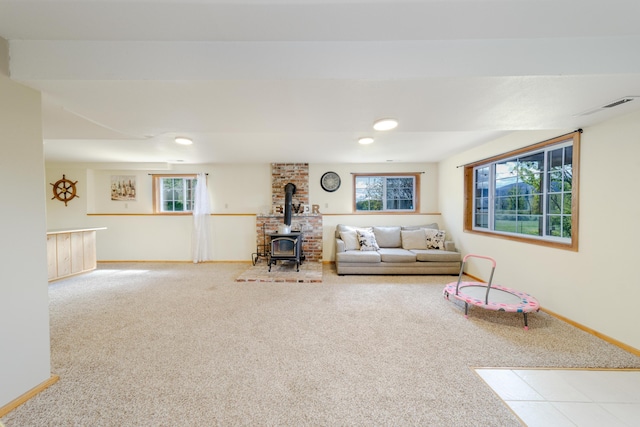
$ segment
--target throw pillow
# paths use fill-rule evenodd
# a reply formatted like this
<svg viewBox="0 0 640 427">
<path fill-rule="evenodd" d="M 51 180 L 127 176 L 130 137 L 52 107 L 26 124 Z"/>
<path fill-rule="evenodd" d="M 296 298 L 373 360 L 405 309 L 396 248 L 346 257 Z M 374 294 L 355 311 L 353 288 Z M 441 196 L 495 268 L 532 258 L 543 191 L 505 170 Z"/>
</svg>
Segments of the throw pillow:
<svg viewBox="0 0 640 427">
<path fill-rule="evenodd" d="M 357 232 L 354 230 L 350 231 L 341 231 L 340 234 L 341 239 L 345 242 L 345 250 L 360 250 L 360 245 L 358 239 Z"/>
<path fill-rule="evenodd" d="M 402 246 L 403 249 L 427 249 L 427 244 L 425 232 L 421 228 L 416 230 L 401 230 Z"/>
<path fill-rule="evenodd" d="M 360 251 L 375 251 L 379 249 L 379 247 L 374 236 L 373 232 L 365 231 L 361 230 L 357 230 L 358 240 L 360 247 Z"/>
<path fill-rule="evenodd" d="M 427 249 L 440 249 L 444 250 L 445 234 L 445 230 L 424 229 L 424 231 L 426 238 Z"/>
</svg>

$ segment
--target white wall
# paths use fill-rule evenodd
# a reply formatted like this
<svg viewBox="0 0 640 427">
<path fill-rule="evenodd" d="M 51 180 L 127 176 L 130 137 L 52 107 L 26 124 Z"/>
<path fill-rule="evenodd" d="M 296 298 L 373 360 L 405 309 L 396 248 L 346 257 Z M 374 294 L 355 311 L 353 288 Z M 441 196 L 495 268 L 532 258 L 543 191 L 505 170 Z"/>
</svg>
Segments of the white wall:
<svg viewBox="0 0 640 427">
<path fill-rule="evenodd" d="M 190 259 L 192 220 L 191 216 L 169 216 L 153 215 L 151 173 L 208 173 L 208 185 L 214 214 L 210 222 L 214 240 L 213 259 L 217 261 L 250 261 L 252 253 L 256 251 L 256 230 L 255 213 L 269 213 L 271 209 L 271 165 L 266 164 L 217 164 L 176 166 L 171 170 L 145 169 L 145 164 L 131 164 L 127 170 L 122 164 L 115 165 L 67 164 L 48 164 L 46 169 L 47 189 L 48 229 L 75 227 L 108 227 L 97 233 L 97 254 L 100 261 L 130 260 L 146 260 L 185 261 Z M 324 224 L 324 260 L 333 260 L 333 231 L 337 223 L 370 224 L 420 224 L 438 221 L 438 164 L 398 164 L 309 164 L 310 185 L 309 192 L 310 204 L 319 204 Z M 421 172 L 420 211 L 428 215 L 352 215 L 352 172 Z M 110 197 L 111 175 L 130 175 L 136 178 L 137 196 L 135 201 L 112 201 Z M 75 182 L 79 197 L 66 204 L 52 198 L 52 185 L 63 176 Z M 340 189 L 332 193 L 325 192 L 320 186 L 320 177 L 330 169 L 341 175 L 342 183 Z"/>
<path fill-rule="evenodd" d="M 626 116 L 584 129 L 581 146 L 579 204 L 579 252 L 550 248 L 463 232 L 463 169 L 456 166 L 478 160 L 566 133 L 573 129 L 551 132 L 524 132 L 516 133 L 447 159 L 440 164 L 440 204 L 446 227 L 453 230 L 457 245 L 465 253 L 478 253 L 494 257 L 498 264 L 493 282 L 531 293 L 539 299 L 541 306 L 640 350 L 640 335 L 637 331 L 637 302 L 640 298 L 640 285 L 635 277 L 637 261 L 636 242 L 640 240 L 640 199 L 636 195 L 640 165 L 640 111 Z M 488 270 L 478 261 L 470 264 L 469 273 L 486 280 Z"/>
<path fill-rule="evenodd" d="M 0 158 L 0 180 L 4 185 L 5 191 L 0 201 L 1 216 L 0 229 L 2 254 L 0 263 L 0 408 L 50 378 L 50 348 L 47 282 L 45 194 L 43 189 L 44 167 L 39 93 L 13 82 L 0 73 L 0 144 L 2 151 Z M 2 51 L 4 42 L 0 38 L 0 51 Z M 0 62 L 5 55 L 0 52 Z M 0 70 L 5 68 L 0 64 Z"/>
</svg>

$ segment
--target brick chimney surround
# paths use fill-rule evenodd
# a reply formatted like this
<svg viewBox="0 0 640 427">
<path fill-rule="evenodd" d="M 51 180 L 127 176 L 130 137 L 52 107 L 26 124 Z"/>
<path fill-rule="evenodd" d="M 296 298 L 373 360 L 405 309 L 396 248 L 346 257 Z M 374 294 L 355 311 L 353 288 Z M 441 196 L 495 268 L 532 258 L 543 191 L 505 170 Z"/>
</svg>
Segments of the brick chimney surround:
<svg viewBox="0 0 640 427">
<path fill-rule="evenodd" d="M 309 168 L 308 163 L 271 163 L 272 204 L 270 213 L 261 213 L 256 216 L 256 225 L 257 247 L 262 249 L 264 244 L 269 244 L 269 235 L 278 231 L 278 227 L 284 223 L 285 184 L 292 183 L 297 187 L 293 196 L 293 206 L 291 226 L 291 231 L 301 231 L 303 235 L 303 250 L 305 257 L 305 262 L 321 262 L 323 258 L 323 232 L 322 215 L 317 208 L 309 204 Z"/>
</svg>

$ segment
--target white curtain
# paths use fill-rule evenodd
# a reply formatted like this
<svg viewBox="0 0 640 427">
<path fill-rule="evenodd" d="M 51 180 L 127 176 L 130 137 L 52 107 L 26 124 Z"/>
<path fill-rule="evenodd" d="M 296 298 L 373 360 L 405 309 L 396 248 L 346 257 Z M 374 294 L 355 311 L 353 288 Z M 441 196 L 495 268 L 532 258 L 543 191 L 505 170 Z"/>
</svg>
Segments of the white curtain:
<svg viewBox="0 0 640 427">
<path fill-rule="evenodd" d="M 196 263 L 211 260 L 211 248 L 212 244 L 209 224 L 211 211 L 210 202 L 207 186 L 207 178 L 205 173 L 198 173 L 197 180 L 194 196 L 194 205 L 193 212 L 194 224 L 192 236 L 192 254 L 193 262 Z"/>
</svg>

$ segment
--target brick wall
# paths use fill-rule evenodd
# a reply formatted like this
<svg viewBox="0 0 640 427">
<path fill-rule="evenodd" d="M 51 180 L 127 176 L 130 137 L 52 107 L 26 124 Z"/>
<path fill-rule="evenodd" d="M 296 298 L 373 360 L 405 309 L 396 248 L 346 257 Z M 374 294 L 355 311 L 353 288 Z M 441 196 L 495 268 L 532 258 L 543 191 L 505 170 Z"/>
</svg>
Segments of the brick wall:
<svg viewBox="0 0 640 427">
<path fill-rule="evenodd" d="M 279 206 L 284 206 L 285 196 L 284 188 L 287 183 L 292 183 L 297 187 L 292 199 L 294 204 L 309 205 L 309 171 L 308 163 L 271 163 L 272 189 L 272 207 Z"/>
<path fill-rule="evenodd" d="M 308 163 L 272 163 L 271 168 L 272 174 L 272 204 L 271 215 L 257 215 L 256 222 L 257 248 L 262 253 L 265 244 L 269 244 L 269 234 L 277 232 L 279 226 L 284 225 L 284 216 L 283 209 L 285 198 L 284 186 L 288 183 L 293 183 L 296 187 L 296 191 L 292 198 L 293 205 L 309 206 L 309 172 Z M 307 261 L 322 261 L 323 244 L 322 239 L 323 233 L 322 214 L 298 213 L 292 211 L 291 230 L 303 232 L 303 250 Z"/>
</svg>

